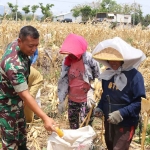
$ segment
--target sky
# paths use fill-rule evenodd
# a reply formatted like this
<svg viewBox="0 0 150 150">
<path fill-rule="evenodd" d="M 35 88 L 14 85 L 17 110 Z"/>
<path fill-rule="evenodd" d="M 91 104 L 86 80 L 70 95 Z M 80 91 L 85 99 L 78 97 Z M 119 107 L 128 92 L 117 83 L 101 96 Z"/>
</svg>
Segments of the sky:
<svg viewBox="0 0 150 150">
<path fill-rule="evenodd" d="M 67 13 L 68 12 L 75 6 L 79 4 L 83 4 L 90 3 L 98 1 L 102 1 L 101 0 L 0 0 L 0 13 L 1 15 L 4 11 L 4 7 L 5 5 L 5 10 L 8 11 L 8 5 L 7 3 L 9 2 L 15 5 L 17 1 L 18 7 L 19 5 L 19 9 L 21 12 L 22 7 L 26 5 L 30 5 L 30 6 L 34 5 L 38 5 L 39 3 L 43 3 L 44 6 L 49 3 L 50 4 L 54 4 L 54 5 L 51 10 L 52 10 L 53 14 L 56 15 L 63 13 Z M 137 3 L 141 4 L 143 13 L 143 15 L 150 14 L 150 5 L 149 0 L 115 0 L 116 2 L 120 4 L 124 3 L 128 3 L 129 4 L 134 3 L 134 1 Z M 36 13 L 39 15 L 41 14 L 41 12 L 39 8 Z"/>
</svg>

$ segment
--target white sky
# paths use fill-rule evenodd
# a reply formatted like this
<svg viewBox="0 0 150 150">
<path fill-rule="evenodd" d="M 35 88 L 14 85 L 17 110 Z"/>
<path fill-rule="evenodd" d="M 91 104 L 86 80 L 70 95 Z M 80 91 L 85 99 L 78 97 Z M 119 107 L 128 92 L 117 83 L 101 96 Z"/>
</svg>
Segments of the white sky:
<svg viewBox="0 0 150 150">
<path fill-rule="evenodd" d="M 3 12 L 4 10 L 3 6 L 1 6 L 2 5 L 6 6 L 6 10 L 7 8 L 7 3 L 9 2 L 15 4 L 16 4 L 16 1 L 17 1 L 19 8 L 19 10 L 22 10 L 22 7 L 26 5 L 31 5 L 29 6 L 35 5 L 39 5 L 39 3 L 43 3 L 44 6 L 49 3 L 50 4 L 54 4 L 54 5 L 51 10 L 52 10 L 53 14 L 57 14 L 69 12 L 73 7 L 74 6 L 80 4 L 90 3 L 98 1 L 102 1 L 101 0 L 0 0 L 0 7 L 0 12 Z M 130 3 L 130 4 L 135 2 L 141 4 L 142 6 L 142 10 L 144 15 L 149 14 L 150 14 L 150 4 L 149 0 L 116 0 L 117 3 Z M 38 8 L 37 14 L 41 14 L 40 8 L 39 10 Z"/>
</svg>

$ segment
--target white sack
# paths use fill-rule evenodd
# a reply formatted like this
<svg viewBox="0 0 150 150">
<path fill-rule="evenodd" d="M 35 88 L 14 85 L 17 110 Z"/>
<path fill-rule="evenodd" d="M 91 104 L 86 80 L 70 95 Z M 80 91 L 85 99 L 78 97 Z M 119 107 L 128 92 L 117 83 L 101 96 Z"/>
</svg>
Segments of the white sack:
<svg viewBox="0 0 150 150">
<path fill-rule="evenodd" d="M 92 127 L 91 126 L 87 126 L 78 129 L 72 130 L 74 129 L 65 129 L 63 130 L 64 134 L 65 135 L 61 138 L 54 132 L 51 134 L 48 140 L 47 150 L 89 150 L 92 144 L 93 140 L 96 136 L 96 134 Z"/>
<path fill-rule="evenodd" d="M 36 95 L 36 101 L 40 108 L 41 108 L 41 102 L 40 98 L 41 94 L 41 90 L 39 89 Z"/>
</svg>

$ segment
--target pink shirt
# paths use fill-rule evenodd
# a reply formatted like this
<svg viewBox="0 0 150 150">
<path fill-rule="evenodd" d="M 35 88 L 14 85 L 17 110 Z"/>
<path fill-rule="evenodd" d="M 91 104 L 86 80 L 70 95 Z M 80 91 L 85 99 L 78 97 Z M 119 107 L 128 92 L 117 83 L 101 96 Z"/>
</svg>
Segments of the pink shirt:
<svg viewBox="0 0 150 150">
<path fill-rule="evenodd" d="M 69 93 L 68 95 L 70 100 L 74 101 L 75 102 L 86 102 L 87 100 L 87 93 L 90 87 L 90 85 L 83 80 L 83 75 L 85 71 L 84 64 L 83 65 L 83 61 L 81 58 L 80 60 L 73 62 L 72 63 L 68 73 L 69 81 Z"/>
</svg>

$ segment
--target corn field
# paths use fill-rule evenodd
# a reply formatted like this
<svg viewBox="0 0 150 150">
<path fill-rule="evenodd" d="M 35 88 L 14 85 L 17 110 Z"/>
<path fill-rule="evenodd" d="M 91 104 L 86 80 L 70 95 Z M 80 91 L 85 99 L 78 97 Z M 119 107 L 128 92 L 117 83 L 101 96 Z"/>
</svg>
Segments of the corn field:
<svg viewBox="0 0 150 150">
<path fill-rule="evenodd" d="M 150 62 L 150 30 L 147 29 L 143 30 L 140 24 L 133 28 L 126 26 L 121 25 L 121 26 L 114 29 L 109 28 L 110 24 L 104 22 L 99 24 L 92 25 L 91 23 L 84 24 L 70 23 L 39 22 L 35 21 L 30 22 L 22 21 L 17 22 L 13 21 L 3 20 L 0 26 L 0 56 L 2 55 L 8 43 L 12 42 L 14 40 L 18 37 L 19 30 L 26 25 L 31 25 L 35 27 L 39 31 L 40 35 L 40 43 L 38 48 L 39 52 L 39 57 L 36 63 L 40 71 L 44 77 L 44 83 L 43 83 L 41 100 L 42 102 L 42 109 L 50 116 L 54 118 L 61 128 L 69 128 L 67 120 L 67 114 L 65 113 L 61 116 L 57 116 L 57 84 L 58 78 L 60 74 L 61 64 L 63 56 L 59 54 L 59 49 L 62 43 L 65 38 L 69 33 L 73 33 L 78 34 L 82 36 L 87 40 L 88 44 L 88 51 L 92 51 L 99 42 L 106 39 L 116 37 L 116 36 L 120 37 L 130 44 L 138 49 L 140 49 L 146 54 L 147 58 L 141 65 L 138 70 L 140 71 L 144 77 L 146 92 L 148 101 L 150 98 L 150 68 L 149 70 Z M 46 142 L 48 137 L 50 133 L 45 130 L 42 123 L 41 119 L 35 119 L 34 122 L 28 125 L 28 145 L 31 150 L 42 150 L 46 149 Z M 99 126 L 100 120 L 96 120 L 94 128 L 96 129 L 97 133 L 101 139 L 96 139 L 95 144 L 99 143 L 103 147 L 105 147 L 104 141 L 100 131 L 101 129 Z M 135 143 L 131 143 L 131 149 L 150 149 L 149 145 L 145 145 L 145 148 L 141 147 L 141 145 L 134 142 Z M 147 113 L 147 118 L 149 117 L 150 111 L 149 112 L 150 106 L 147 111 L 143 111 L 143 114 Z M 143 122 L 147 125 L 145 121 Z"/>
</svg>

